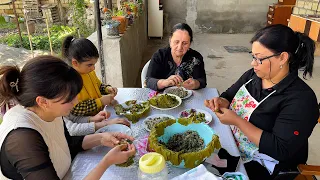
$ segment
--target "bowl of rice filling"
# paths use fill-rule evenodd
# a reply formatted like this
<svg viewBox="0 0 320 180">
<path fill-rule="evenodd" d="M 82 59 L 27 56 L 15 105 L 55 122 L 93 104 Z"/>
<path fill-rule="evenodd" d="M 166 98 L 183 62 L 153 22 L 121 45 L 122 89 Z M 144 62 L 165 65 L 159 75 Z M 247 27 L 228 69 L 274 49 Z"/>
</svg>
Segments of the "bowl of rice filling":
<svg viewBox="0 0 320 180">
<path fill-rule="evenodd" d="M 149 148 L 158 153 L 163 155 L 165 159 L 173 165 L 177 167 L 184 168 L 192 168 L 196 167 L 204 161 L 208 157 L 213 153 L 215 149 L 220 149 L 221 147 L 218 135 L 215 132 L 212 128 L 207 125 L 203 123 L 198 123 L 193 121 L 188 118 L 180 118 L 176 120 L 169 120 L 161 122 L 155 125 L 155 127 L 151 130 L 149 138 L 148 137 Z"/>
<path fill-rule="evenodd" d="M 183 87 L 179 87 L 175 86 L 174 87 L 170 87 L 165 89 L 164 92 L 164 93 L 168 94 L 172 94 L 177 96 L 181 98 L 182 99 L 186 99 L 192 96 L 193 92 L 192 94 L 192 90 L 189 90 Z"/>
</svg>

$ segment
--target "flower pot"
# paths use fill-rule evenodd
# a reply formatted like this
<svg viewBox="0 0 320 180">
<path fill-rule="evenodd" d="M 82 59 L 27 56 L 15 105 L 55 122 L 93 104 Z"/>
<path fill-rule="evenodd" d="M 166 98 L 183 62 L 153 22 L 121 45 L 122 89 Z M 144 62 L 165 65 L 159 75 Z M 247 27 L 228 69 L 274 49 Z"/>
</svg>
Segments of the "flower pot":
<svg viewBox="0 0 320 180">
<path fill-rule="evenodd" d="M 136 15 L 138 11 L 138 10 L 137 6 L 135 6 L 133 7 L 133 11 Z"/>
<path fill-rule="evenodd" d="M 110 36 L 119 36 L 119 25 L 120 25 L 119 21 L 114 20 L 110 20 L 105 22 L 106 26 L 105 24 L 107 31 L 107 35 Z"/>
<path fill-rule="evenodd" d="M 35 22 L 33 21 L 29 21 L 27 24 L 29 31 L 30 35 L 31 34 L 35 33 Z"/>
<path fill-rule="evenodd" d="M 122 34 L 125 32 L 126 28 L 126 20 L 125 16 L 116 16 L 111 18 L 113 19 L 111 20 L 115 20 L 120 22 L 119 29 L 119 33 Z"/>
<path fill-rule="evenodd" d="M 16 19 L 15 16 L 9 16 L 11 17 L 10 20 L 11 23 L 16 23 Z"/>
<path fill-rule="evenodd" d="M 129 20 L 125 15 L 125 19 L 126 29 L 129 25 Z"/>
<path fill-rule="evenodd" d="M 131 26 L 134 22 L 134 18 L 132 14 L 130 14 L 126 16 L 128 22 L 128 26 Z"/>
<path fill-rule="evenodd" d="M 21 30 L 22 31 L 26 31 L 26 27 L 25 23 L 21 22 L 20 21 L 19 26 Z"/>
<path fill-rule="evenodd" d="M 4 17 L 5 20 L 8 24 L 10 21 L 10 19 L 11 17 L 7 15 L 5 16 Z"/>
</svg>

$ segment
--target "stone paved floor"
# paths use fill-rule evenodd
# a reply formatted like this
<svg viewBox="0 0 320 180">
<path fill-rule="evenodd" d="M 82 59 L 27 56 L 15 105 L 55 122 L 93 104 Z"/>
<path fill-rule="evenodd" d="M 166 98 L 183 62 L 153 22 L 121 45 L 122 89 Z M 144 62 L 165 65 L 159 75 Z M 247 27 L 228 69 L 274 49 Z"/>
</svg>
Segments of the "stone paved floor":
<svg viewBox="0 0 320 180">
<path fill-rule="evenodd" d="M 17 65 L 20 67 L 22 67 L 28 59 L 32 58 L 32 55 L 30 50 L 27 50 L 23 48 L 16 48 L 5 46 L 7 45 L 0 44 L 0 64 L 2 65 L 4 64 L 9 65 L 13 65 L 11 64 Z M 48 55 L 49 53 L 44 51 L 36 50 L 34 52 L 34 56 L 43 55 Z"/>
</svg>

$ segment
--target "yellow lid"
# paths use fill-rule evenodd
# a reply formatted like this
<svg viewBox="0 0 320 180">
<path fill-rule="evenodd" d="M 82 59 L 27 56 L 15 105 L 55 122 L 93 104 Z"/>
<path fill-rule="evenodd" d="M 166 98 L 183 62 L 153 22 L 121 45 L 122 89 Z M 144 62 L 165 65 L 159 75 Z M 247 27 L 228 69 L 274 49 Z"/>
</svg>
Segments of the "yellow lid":
<svg viewBox="0 0 320 180">
<path fill-rule="evenodd" d="M 165 168 L 165 161 L 164 157 L 161 154 L 153 152 L 151 153 L 149 153 L 142 156 L 139 161 L 139 167 L 141 171 L 145 173 L 152 174 L 157 173 L 161 171 Z"/>
</svg>

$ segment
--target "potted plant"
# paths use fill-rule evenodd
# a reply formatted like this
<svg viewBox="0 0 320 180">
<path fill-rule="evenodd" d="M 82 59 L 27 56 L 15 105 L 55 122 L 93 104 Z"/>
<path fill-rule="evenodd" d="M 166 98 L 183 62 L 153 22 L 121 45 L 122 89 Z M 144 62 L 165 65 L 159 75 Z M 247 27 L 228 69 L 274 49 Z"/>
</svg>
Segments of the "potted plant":
<svg viewBox="0 0 320 180">
<path fill-rule="evenodd" d="M 116 20 L 120 22 L 119 29 L 119 33 L 122 34 L 125 32 L 127 25 L 127 20 L 125 16 L 125 13 L 121 10 L 114 9 L 114 14 L 113 12 L 112 20 Z"/>
<path fill-rule="evenodd" d="M 131 26 L 134 22 L 134 18 L 133 14 L 129 11 L 127 13 L 126 19 L 127 17 L 128 25 L 129 26 Z"/>
<path fill-rule="evenodd" d="M 20 29 L 22 30 L 20 31 L 26 31 L 25 19 L 21 17 L 19 17 L 18 20 Z"/>
<path fill-rule="evenodd" d="M 137 4 L 137 10 L 139 15 L 142 15 L 143 11 L 143 1 L 142 0 L 138 0 L 136 6 Z"/>
<path fill-rule="evenodd" d="M 125 2 L 123 6 L 126 10 L 126 11 L 131 13 L 134 17 L 137 17 L 137 5 L 133 2 Z"/>
<path fill-rule="evenodd" d="M 119 36 L 119 28 L 120 22 L 115 20 L 108 20 L 104 22 L 106 23 L 105 24 L 107 31 L 107 35 L 110 36 Z"/>
<path fill-rule="evenodd" d="M 6 14 L 3 15 L 3 16 L 5 20 L 5 22 L 9 23 L 10 21 L 11 16 L 10 16 Z"/>
<path fill-rule="evenodd" d="M 108 8 L 104 8 L 103 11 L 106 15 L 105 18 L 102 23 L 102 26 L 106 26 L 107 31 L 107 35 L 110 36 L 119 36 L 119 28 L 120 22 L 116 20 L 113 20 L 112 17 L 112 13 Z"/>
</svg>

